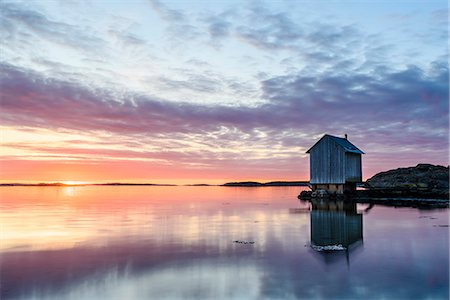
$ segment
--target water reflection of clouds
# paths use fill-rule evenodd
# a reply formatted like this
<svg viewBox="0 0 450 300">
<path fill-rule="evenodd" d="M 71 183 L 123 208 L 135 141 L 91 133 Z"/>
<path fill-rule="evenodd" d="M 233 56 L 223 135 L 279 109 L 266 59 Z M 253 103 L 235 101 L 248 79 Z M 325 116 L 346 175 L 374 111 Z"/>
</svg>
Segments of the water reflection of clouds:
<svg viewBox="0 0 450 300">
<path fill-rule="evenodd" d="M 226 262 L 216 261 L 211 262 L 206 259 L 194 265 L 169 265 L 163 268 L 142 273 L 133 273 L 128 269 L 120 270 L 116 268 L 112 268 L 97 278 L 87 278 L 45 296 L 45 299 L 51 300 L 108 299 L 222 299 L 258 299 L 260 290 L 257 284 L 249 285 L 248 282 L 258 282 L 261 272 L 257 266 L 241 264 L 238 271 L 234 266 L 229 266 Z M 36 292 L 30 297 L 42 298 L 42 293 Z"/>
<path fill-rule="evenodd" d="M 234 202 L 229 205 L 221 205 L 217 203 L 209 203 L 210 209 L 186 209 L 182 206 L 173 208 L 170 203 L 141 203 L 140 207 L 131 203 L 124 203 L 123 207 L 103 207 L 100 202 L 100 207 L 94 203 L 80 205 L 81 196 L 76 193 L 71 202 L 65 201 L 61 203 L 47 203 L 46 205 L 22 206 L 0 212 L 4 229 L 4 239 L 2 245 L 2 250 L 7 251 L 18 248 L 31 250 L 62 249 L 81 244 L 96 245 L 100 246 L 111 240 L 127 238 L 131 240 L 150 239 L 158 243 L 164 243 L 168 240 L 175 240 L 182 244 L 189 244 L 199 240 L 203 240 L 212 245 L 221 244 L 225 241 L 236 240 L 258 240 L 258 245 L 265 244 L 265 232 L 270 232 L 279 236 L 285 235 L 286 228 L 284 224 L 289 224 L 290 221 L 285 209 L 274 209 L 269 205 L 263 206 L 255 205 L 250 209 L 242 208 L 242 204 Z M 307 215 L 295 220 L 297 227 L 301 221 L 306 224 L 308 220 Z M 81 187 L 69 187 L 77 190 Z M 63 197 L 67 196 L 64 192 Z"/>
<path fill-rule="evenodd" d="M 398 258 L 395 262 L 380 255 L 371 259 L 359 257 L 353 261 L 349 269 L 344 258 L 331 265 L 325 264 L 318 260 L 311 259 L 311 251 L 297 235 L 297 240 L 280 238 L 273 232 L 267 232 L 267 243 L 261 248 L 230 243 L 213 247 L 202 240 L 188 245 L 169 240 L 164 244 L 145 242 L 109 244 L 104 247 L 80 247 L 64 250 L 5 253 L 2 272 L 9 274 L 3 284 L 16 293 L 34 291 L 36 296 L 52 299 L 90 299 L 94 294 L 96 299 L 121 299 L 124 294 L 136 299 L 155 296 L 159 299 L 170 298 L 189 298 L 188 295 L 200 299 L 217 298 L 227 299 L 230 293 L 251 299 L 266 298 L 281 298 L 285 299 L 306 298 L 324 298 L 328 299 L 343 298 L 372 298 L 374 292 L 381 297 L 400 299 L 445 295 L 447 277 L 442 273 L 443 269 L 442 260 L 437 257 L 435 262 L 429 259 L 417 269 L 414 265 L 420 257 L 408 255 L 401 260 L 397 260 L 404 255 L 393 248 L 393 259 Z M 19 270 L 16 266 L 20 265 L 27 260 L 27 268 Z M 405 280 L 408 281 L 408 288 L 401 287 Z M 384 245 L 380 245 L 375 251 L 383 249 Z M 423 274 L 429 274 L 426 282 Z M 20 294 L 9 294 L 10 298 Z"/>
<path fill-rule="evenodd" d="M 243 298 L 249 299 L 346 298 L 371 299 L 375 297 L 395 299 L 422 298 L 445 298 L 448 294 L 448 238 L 441 234 L 449 228 L 434 228 L 431 219 L 419 219 L 413 210 L 400 210 L 376 207 L 364 216 L 364 251 L 352 256 L 350 266 L 343 257 L 330 264 L 314 258 L 317 253 L 310 248 L 310 214 L 303 209 L 308 206 L 291 199 L 261 205 L 257 204 L 268 202 L 262 188 L 254 200 L 245 203 L 235 202 L 233 197 L 206 202 L 218 189 L 209 194 L 203 187 L 204 194 L 192 209 L 192 199 L 183 199 L 187 202 L 153 202 L 139 194 L 129 203 L 111 196 L 112 206 L 108 206 L 101 197 L 94 203 L 63 202 L 63 205 L 49 204 L 50 210 L 38 210 L 36 215 L 43 215 L 36 220 L 30 213 L 30 225 L 41 224 L 43 229 L 56 226 L 73 237 L 79 233 L 92 231 L 89 236 L 79 236 L 79 242 L 59 248 L 43 245 L 28 252 L 10 248 L 2 253 L 2 297 L 11 298 L 66 299 L 164 299 L 177 298 L 216 299 Z M 28 215 L 22 206 L 10 211 L 15 217 Z M 410 220 L 410 227 L 396 226 L 398 219 Z M 232 243 L 236 240 L 252 240 L 256 243 L 249 245 Z M 29 230 L 17 221 L 16 230 Z M 44 214 L 54 218 L 45 223 Z M 37 238 L 27 241 L 32 244 L 40 242 Z M 78 193 L 73 199 L 83 201 Z M 237 199 L 245 199 L 246 191 Z M 440 212 L 429 212 L 438 217 Z M 289 191 L 279 189 L 278 193 Z M 62 210 L 56 216 L 57 208 Z M 61 237 L 62 241 L 72 239 Z"/>
<path fill-rule="evenodd" d="M 250 272 L 251 268 L 258 270 L 258 266 L 252 264 L 248 257 L 254 257 L 257 251 L 254 247 L 229 243 L 225 250 L 202 243 L 188 246 L 172 241 L 162 245 L 150 242 L 109 244 L 102 247 L 90 247 L 86 246 L 60 250 L 48 250 L 21 252 L 10 252 L 3 255 L 2 273 L 9 276 L 3 276 L 3 286 L 8 288 L 2 292 L 2 296 L 7 298 L 30 297 L 30 293 L 35 293 L 36 298 L 49 297 L 64 299 L 68 296 L 81 293 L 94 295 L 103 284 L 112 292 L 124 287 L 124 283 L 111 282 L 111 278 L 126 282 L 133 278 L 156 278 L 158 274 L 175 279 L 162 286 L 154 285 L 155 281 L 160 282 L 163 278 L 150 282 L 146 287 L 152 294 L 159 290 L 167 294 L 183 291 L 182 287 L 196 287 L 190 283 L 204 285 L 203 278 L 210 278 L 210 283 L 219 288 L 224 288 L 220 282 L 212 282 L 212 278 L 221 278 L 228 285 L 227 281 L 240 282 L 244 285 L 261 271 Z M 24 261 L 28 262 L 26 268 L 19 268 Z M 78 299 L 98 299 L 98 297 L 90 297 Z M 137 285 L 131 281 L 131 286 Z M 103 299 L 112 299 L 108 297 Z"/>
</svg>

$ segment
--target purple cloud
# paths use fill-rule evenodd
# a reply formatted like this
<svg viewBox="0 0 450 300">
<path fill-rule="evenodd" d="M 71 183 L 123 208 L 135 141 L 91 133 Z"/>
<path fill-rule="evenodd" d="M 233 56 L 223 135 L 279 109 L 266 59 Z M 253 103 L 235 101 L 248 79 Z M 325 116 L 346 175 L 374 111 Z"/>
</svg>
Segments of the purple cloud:
<svg viewBox="0 0 450 300">
<path fill-rule="evenodd" d="M 104 40 L 94 35 L 84 28 L 81 28 L 75 25 L 71 25 L 67 23 L 60 22 L 49 19 L 46 15 L 35 10 L 29 9 L 17 4 L 11 3 L 2 3 L 1 15 L 2 21 L 2 36 L 7 42 L 20 41 L 23 47 L 32 47 L 33 45 L 29 43 L 30 38 L 30 34 L 50 41 L 57 44 L 74 48 L 79 50 L 91 52 L 93 48 L 99 50 L 104 46 Z M 25 29 L 25 31 L 19 30 L 17 28 Z"/>
<path fill-rule="evenodd" d="M 228 60 L 242 61 L 250 75 L 235 78 L 225 74 L 231 67 L 213 61 L 223 53 L 206 52 L 204 57 L 192 52 L 180 57 L 180 65 L 175 69 L 171 61 L 174 53 L 160 54 L 166 61 L 145 55 L 137 64 L 135 51 L 131 65 L 125 60 L 113 66 L 108 59 L 123 55 L 117 49 L 102 51 L 108 45 L 136 47 L 146 53 L 156 40 L 147 40 L 134 32 L 107 25 L 101 38 L 82 26 L 57 21 L 41 12 L 16 4 L 4 4 L 2 12 L 2 33 L 8 44 L 9 57 L 1 66 L 1 123 L 7 126 L 106 132 L 119 136 L 147 137 L 146 142 L 158 136 L 164 136 L 168 141 L 161 147 L 168 147 L 177 140 L 200 143 L 212 151 L 204 150 L 198 161 L 221 160 L 231 165 L 245 155 L 260 163 L 272 154 L 274 162 L 269 167 L 290 165 L 322 133 L 341 135 L 346 133 L 368 153 L 373 153 L 381 160 L 389 160 L 385 153 L 396 152 L 391 159 L 407 161 L 432 158 L 441 163 L 446 163 L 448 158 L 449 73 L 446 55 L 431 62 L 406 58 L 408 65 L 397 61 L 395 47 L 379 34 L 367 34 L 356 25 L 314 20 L 298 20 L 286 11 L 271 11 L 255 4 L 248 9 L 200 14 L 170 8 L 158 1 L 150 1 L 154 10 L 167 26 L 161 48 L 167 49 L 166 40 L 183 47 L 183 52 L 190 47 L 215 46 L 211 51 L 221 51 L 229 41 L 250 50 Z M 80 57 L 81 67 L 71 67 L 71 62 L 48 56 L 39 57 L 32 51 L 33 41 L 49 42 L 42 49 L 52 44 L 62 45 L 85 54 Z M 183 157 L 184 145 L 172 144 L 176 153 L 139 152 L 109 152 L 110 156 L 141 157 L 156 157 L 189 161 L 200 155 L 193 150 Z M 136 71 L 132 84 L 151 86 L 139 93 L 132 88 L 120 88 L 116 82 L 133 72 L 142 60 L 146 67 Z M 241 105 L 208 104 L 208 97 L 233 99 L 234 94 Z M 14 61 L 15 51 L 27 53 L 22 60 Z M 72 154 L 89 156 L 87 149 L 77 149 Z M 443 11 L 436 11 L 440 23 L 446 22 Z M 266 157 L 258 157 L 255 148 L 264 149 Z M 264 55 L 270 58 L 271 63 L 260 65 Z M 229 153 L 228 149 L 239 149 L 240 155 Z M 175 101 L 168 101 L 164 93 L 170 93 Z M 146 68 L 154 66 L 157 71 L 146 73 Z M 252 99 L 252 103 L 246 106 L 245 98 Z M 60 151 L 47 148 L 48 153 Z M 284 70 L 278 71 L 277 61 Z M 433 52 L 428 57 L 438 56 Z"/>
<path fill-rule="evenodd" d="M 445 131 L 448 125 L 448 69 L 438 68 L 427 74 L 417 67 L 411 67 L 405 70 L 364 75 L 350 74 L 344 77 L 329 75 L 314 78 L 298 75 L 275 77 L 262 82 L 263 97 L 270 102 L 256 107 L 236 107 L 203 105 L 164 101 L 155 97 L 130 92 L 120 95 L 110 90 L 92 89 L 78 83 L 48 78 L 36 72 L 4 64 L 0 67 L 2 71 L 2 122 L 9 125 L 56 128 L 60 127 L 81 130 L 101 130 L 119 133 L 203 133 L 217 130 L 221 127 L 236 128 L 241 132 L 249 132 L 258 127 L 276 137 L 288 129 L 315 134 L 330 130 L 338 130 L 354 132 L 361 136 L 374 130 L 380 132 L 385 128 L 403 144 L 414 144 L 414 137 L 425 135 L 435 139 L 435 147 L 443 147 L 447 142 Z"/>
</svg>

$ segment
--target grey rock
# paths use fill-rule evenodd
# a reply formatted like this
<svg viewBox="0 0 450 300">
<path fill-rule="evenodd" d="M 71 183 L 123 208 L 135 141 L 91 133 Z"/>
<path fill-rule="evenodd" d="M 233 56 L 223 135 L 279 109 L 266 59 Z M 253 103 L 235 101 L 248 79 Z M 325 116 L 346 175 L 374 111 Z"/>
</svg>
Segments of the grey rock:
<svg viewBox="0 0 450 300">
<path fill-rule="evenodd" d="M 365 186 L 371 188 L 407 189 L 411 190 L 415 189 L 420 190 L 427 190 L 435 192 L 449 190 L 449 167 L 427 164 L 418 164 L 416 167 L 400 168 L 379 173 L 367 180 Z"/>
</svg>

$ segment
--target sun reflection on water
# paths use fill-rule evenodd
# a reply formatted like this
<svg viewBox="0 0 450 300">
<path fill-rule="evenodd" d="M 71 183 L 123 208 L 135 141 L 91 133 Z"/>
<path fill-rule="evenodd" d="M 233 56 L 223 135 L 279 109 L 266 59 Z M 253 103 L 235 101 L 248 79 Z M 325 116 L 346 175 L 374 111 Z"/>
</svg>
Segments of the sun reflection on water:
<svg viewBox="0 0 450 300">
<path fill-rule="evenodd" d="M 316 233 L 332 234 L 339 223 L 329 221 L 334 213 L 325 214 L 317 221 L 309 205 L 296 200 L 299 188 L 272 187 L 255 189 L 218 187 L 80 186 L 59 186 L 55 187 L 15 187 L 2 189 L 0 205 L 2 266 L 5 295 L 16 299 L 188 299 L 307 299 L 316 298 L 365 299 L 382 292 L 390 299 L 407 299 L 419 294 L 423 298 L 448 299 L 448 228 L 432 226 L 448 219 L 447 211 L 426 211 L 427 218 L 421 218 L 417 210 L 376 207 L 364 216 L 364 247 L 359 247 L 359 252 L 349 252 L 349 256 L 318 253 L 309 246 Z M 399 288 L 391 283 L 401 281 L 403 285 Z M 407 228 L 402 223 L 410 224 Z"/>
<path fill-rule="evenodd" d="M 63 187 L 63 192 L 65 196 L 71 197 L 75 196 L 75 188 L 73 186 Z"/>
</svg>

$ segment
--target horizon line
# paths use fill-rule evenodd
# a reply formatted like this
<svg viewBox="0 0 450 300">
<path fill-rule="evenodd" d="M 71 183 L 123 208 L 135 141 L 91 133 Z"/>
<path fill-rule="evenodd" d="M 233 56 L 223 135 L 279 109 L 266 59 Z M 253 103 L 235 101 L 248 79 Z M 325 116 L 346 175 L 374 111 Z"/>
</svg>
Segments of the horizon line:
<svg viewBox="0 0 450 300">
<path fill-rule="evenodd" d="M 204 183 L 188 183 L 184 184 L 162 183 L 140 182 L 86 182 L 78 181 L 80 182 L 70 181 L 59 181 L 37 182 L 33 183 L 27 182 L 8 182 L 0 183 L 0 187 L 3 186 L 39 186 L 43 187 L 48 186 L 59 186 L 63 187 L 78 186 L 220 186 L 238 184 L 252 184 L 264 186 L 267 186 L 267 184 L 289 184 L 293 185 L 297 184 L 300 186 L 309 184 L 309 180 L 284 180 L 264 181 L 264 182 L 249 180 L 245 180 L 243 181 L 230 181 L 223 183 L 216 184 Z"/>
</svg>

